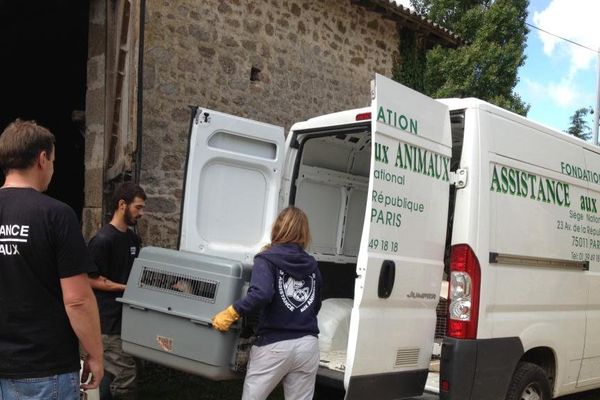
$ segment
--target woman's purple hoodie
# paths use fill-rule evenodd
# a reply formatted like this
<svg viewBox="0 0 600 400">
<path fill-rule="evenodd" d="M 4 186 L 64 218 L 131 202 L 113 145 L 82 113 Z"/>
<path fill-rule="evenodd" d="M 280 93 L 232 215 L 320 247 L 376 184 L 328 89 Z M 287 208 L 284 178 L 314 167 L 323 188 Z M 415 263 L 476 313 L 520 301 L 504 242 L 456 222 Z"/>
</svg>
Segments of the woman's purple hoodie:
<svg viewBox="0 0 600 400">
<path fill-rule="evenodd" d="M 318 336 L 317 314 L 321 306 L 321 275 L 315 259 L 304 251 L 301 246 L 295 243 L 276 244 L 255 256 L 250 285 L 246 296 L 240 299 L 233 304 L 234 309 L 242 316 L 262 310 L 257 332 L 258 338 L 256 345 L 260 346 L 280 341 L 298 338 L 309 335 Z"/>
</svg>

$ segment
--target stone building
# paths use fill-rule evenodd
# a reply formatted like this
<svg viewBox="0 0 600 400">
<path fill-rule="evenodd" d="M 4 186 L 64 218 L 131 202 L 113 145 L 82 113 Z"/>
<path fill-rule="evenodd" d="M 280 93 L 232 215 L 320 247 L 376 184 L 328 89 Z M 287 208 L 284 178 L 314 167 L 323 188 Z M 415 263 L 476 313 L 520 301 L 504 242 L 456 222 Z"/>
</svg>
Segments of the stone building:
<svg viewBox="0 0 600 400">
<path fill-rule="evenodd" d="M 85 195 L 82 218 L 85 236 L 93 234 L 108 211 L 103 199 L 114 184 L 130 179 L 138 180 L 148 193 L 147 215 L 139 225 L 145 244 L 175 248 L 177 241 L 191 105 L 196 105 L 289 128 L 293 122 L 321 114 L 369 105 L 369 82 L 375 72 L 391 77 L 395 63 L 399 62 L 398 51 L 401 29 L 414 31 L 424 49 L 437 44 L 456 47 L 460 40 L 450 32 L 387 0 L 260 0 L 90 0 L 87 77 L 85 155 Z"/>
</svg>

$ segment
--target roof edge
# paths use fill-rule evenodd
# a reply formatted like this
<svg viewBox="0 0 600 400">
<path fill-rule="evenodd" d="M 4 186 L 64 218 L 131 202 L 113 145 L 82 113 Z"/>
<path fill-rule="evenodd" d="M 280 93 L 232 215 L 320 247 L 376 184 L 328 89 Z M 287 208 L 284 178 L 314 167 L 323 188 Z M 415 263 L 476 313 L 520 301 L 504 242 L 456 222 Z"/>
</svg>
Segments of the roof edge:
<svg viewBox="0 0 600 400">
<path fill-rule="evenodd" d="M 394 0 L 351 0 L 352 3 L 359 5 L 371 10 L 408 23 L 417 26 L 425 28 L 425 31 L 437 39 L 436 41 L 449 47 L 458 47 L 467 43 L 462 37 L 450 30 L 406 7 L 396 3 Z"/>
</svg>

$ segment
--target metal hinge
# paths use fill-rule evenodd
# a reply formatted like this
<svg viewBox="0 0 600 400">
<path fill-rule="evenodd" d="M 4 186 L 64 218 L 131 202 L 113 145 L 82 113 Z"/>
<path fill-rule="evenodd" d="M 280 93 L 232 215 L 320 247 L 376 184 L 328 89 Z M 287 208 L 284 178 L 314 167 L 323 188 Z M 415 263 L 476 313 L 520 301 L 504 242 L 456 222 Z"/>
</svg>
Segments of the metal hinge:
<svg viewBox="0 0 600 400">
<path fill-rule="evenodd" d="M 453 172 L 450 172 L 450 184 L 455 185 L 456 189 L 461 189 L 467 186 L 468 173 L 467 169 L 462 168 L 464 169 L 459 169 Z"/>
<path fill-rule="evenodd" d="M 370 87 L 371 99 L 374 100 L 375 100 L 376 96 L 376 83 L 375 79 L 372 79 L 370 82 Z"/>
</svg>

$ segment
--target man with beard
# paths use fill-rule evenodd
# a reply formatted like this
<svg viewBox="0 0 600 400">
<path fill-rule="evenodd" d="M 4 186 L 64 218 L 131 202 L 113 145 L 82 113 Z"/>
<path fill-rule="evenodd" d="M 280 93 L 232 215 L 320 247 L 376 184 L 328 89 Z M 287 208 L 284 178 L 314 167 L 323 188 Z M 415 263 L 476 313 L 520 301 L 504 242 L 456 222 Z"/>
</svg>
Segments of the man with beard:
<svg viewBox="0 0 600 400">
<path fill-rule="evenodd" d="M 101 386 L 101 399 L 136 399 L 136 376 L 137 372 L 135 358 L 123 352 L 120 336 L 121 332 L 122 304 L 116 301 L 117 297 L 122 297 L 134 260 L 138 256 L 141 242 L 139 236 L 131 229 L 144 214 L 146 195 L 141 187 L 131 182 L 126 182 L 117 189 L 113 197 L 113 214 L 110 223 L 103 226 L 89 242 L 88 247 L 98 270 L 98 274 L 89 274 L 91 285 L 95 292 L 100 312 L 101 329 L 104 346 L 104 365 L 106 373 L 105 380 Z"/>
</svg>

